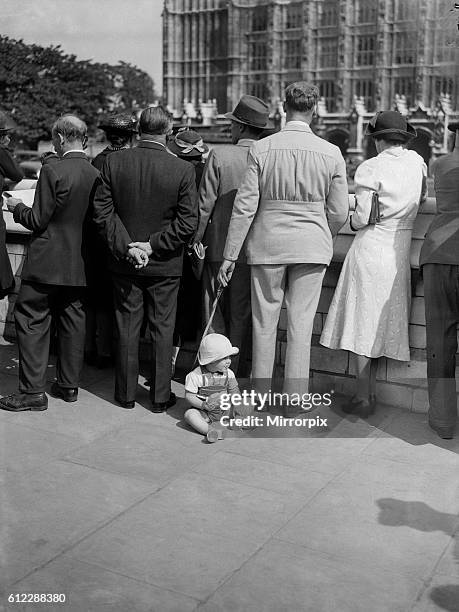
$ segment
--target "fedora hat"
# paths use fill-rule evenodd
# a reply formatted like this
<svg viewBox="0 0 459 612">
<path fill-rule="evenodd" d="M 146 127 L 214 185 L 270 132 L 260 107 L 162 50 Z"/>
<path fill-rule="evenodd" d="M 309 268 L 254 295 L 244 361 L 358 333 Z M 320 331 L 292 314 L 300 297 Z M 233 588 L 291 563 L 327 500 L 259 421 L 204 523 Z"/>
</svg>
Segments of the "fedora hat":
<svg viewBox="0 0 459 612">
<path fill-rule="evenodd" d="M 137 119 L 132 115 L 128 113 L 120 113 L 107 117 L 99 123 L 99 127 L 105 131 L 113 131 L 134 133 L 137 132 Z"/>
<path fill-rule="evenodd" d="M 210 150 L 208 147 L 203 141 L 202 137 L 194 130 L 182 130 L 177 133 L 173 139 L 169 141 L 167 147 L 171 152 L 180 157 L 199 157 Z"/>
<path fill-rule="evenodd" d="M 243 95 L 236 106 L 233 111 L 225 114 L 225 117 L 231 120 L 257 128 L 264 129 L 270 129 L 274 127 L 269 118 L 269 107 L 265 102 L 255 96 L 247 95 Z"/>
<path fill-rule="evenodd" d="M 366 129 L 366 134 L 373 137 L 384 136 L 390 136 L 391 139 L 396 139 L 404 142 L 417 136 L 417 132 L 398 111 L 380 111 L 371 118 Z"/>
<path fill-rule="evenodd" d="M 5 113 L 2 111 L 0 111 L 0 135 L 3 135 L 10 131 L 15 129 L 17 127 L 15 122 Z"/>
</svg>

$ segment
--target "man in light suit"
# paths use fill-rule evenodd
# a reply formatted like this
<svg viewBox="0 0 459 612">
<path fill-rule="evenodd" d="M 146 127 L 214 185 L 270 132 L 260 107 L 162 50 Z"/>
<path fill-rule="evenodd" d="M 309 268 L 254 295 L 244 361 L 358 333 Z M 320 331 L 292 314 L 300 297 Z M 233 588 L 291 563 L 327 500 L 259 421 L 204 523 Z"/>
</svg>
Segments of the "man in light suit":
<svg viewBox="0 0 459 612">
<path fill-rule="evenodd" d="M 246 238 L 247 260 L 251 267 L 253 343 L 253 359 L 252 376 L 257 387 L 269 388 L 274 367 L 277 327 L 284 296 L 287 309 L 287 342 L 284 389 L 286 393 L 308 393 L 311 335 L 325 271 L 332 258 L 333 248 L 332 239 L 348 217 L 348 193 L 345 162 L 338 148 L 313 134 L 310 125 L 316 111 L 319 94 L 317 87 L 299 81 L 286 87 L 284 108 L 287 121 L 283 130 L 254 144 L 249 155 L 249 166 L 235 200 L 224 253 L 224 261 L 219 273 L 219 280 L 224 286 L 229 282 L 241 247 Z"/>
<path fill-rule="evenodd" d="M 234 199 L 248 165 L 249 151 L 251 146 L 260 136 L 263 131 L 271 127 L 269 120 L 269 108 L 263 101 L 253 96 L 243 95 L 232 113 L 227 113 L 226 117 L 231 119 L 232 144 L 213 149 L 208 157 L 199 189 L 199 202 L 200 222 L 194 241 L 203 243 L 207 247 L 202 281 L 203 297 L 204 323 L 208 322 L 218 286 L 217 278 L 219 269 L 223 259 L 223 250 L 228 230 Z M 219 300 L 210 331 L 228 336 L 233 346 L 237 346 L 241 351 L 233 359 L 232 367 L 238 377 L 245 377 L 249 375 L 247 360 L 251 345 L 250 332 L 251 309 L 250 298 L 250 269 L 246 261 L 245 250 L 241 249 L 234 270 L 231 283 Z"/>
</svg>

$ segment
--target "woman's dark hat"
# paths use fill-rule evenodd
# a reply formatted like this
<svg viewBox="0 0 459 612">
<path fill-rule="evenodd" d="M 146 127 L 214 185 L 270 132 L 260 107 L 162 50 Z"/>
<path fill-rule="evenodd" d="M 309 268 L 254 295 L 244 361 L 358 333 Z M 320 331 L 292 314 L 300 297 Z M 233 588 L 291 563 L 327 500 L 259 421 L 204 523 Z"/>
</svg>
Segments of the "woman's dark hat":
<svg viewBox="0 0 459 612">
<path fill-rule="evenodd" d="M 459 130 L 459 120 L 456 120 L 449 123 L 448 124 L 448 129 L 453 132 L 457 132 L 455 131 Z"/>
<path fill-rule="evenodd" d="M 10 131 L 15 129 L 17 127 L 15 122 L 8 115 L 2 111 L 0 111 L 0 135 L 3 135 Z"/>
<path fill-rule="evenodd" d="M 128 113 L 122 113 L 110 116 L 106 118 L 100 122 L 99 127 L 105 131 L 112 131 L 133 133 L 137 132 L 137 119 L 132 115 Z"/>
<path fill-rule="evenodd" d="M 387 136 L 391 139 L 396 139 L 405 142 L 417 136 L 417 132 L 398 111 L 381 111 L 371 118 L 366 129 L 366 135 L 374 137 L 382 137 Z"/>
<path fill-rule="evenodd" d="M 263 101 L 255 96 L 247 95 L 243 95 L 232 113 L 226 113 L 225 117 L 239 123 L 262 129 L 270 129 L 275 126 L 269 121 L 269 106 Z"/>
<path fill-rule="evenodd" d="M 184 130 L 178 132 L 173 139 L 168 142 L 167 146 L 169 150 L 177 156 L 186 158 L 199 157 L 208 152 L 209 148 L 203 141 L 202 137 L 194 130 Z"/>
</svg>

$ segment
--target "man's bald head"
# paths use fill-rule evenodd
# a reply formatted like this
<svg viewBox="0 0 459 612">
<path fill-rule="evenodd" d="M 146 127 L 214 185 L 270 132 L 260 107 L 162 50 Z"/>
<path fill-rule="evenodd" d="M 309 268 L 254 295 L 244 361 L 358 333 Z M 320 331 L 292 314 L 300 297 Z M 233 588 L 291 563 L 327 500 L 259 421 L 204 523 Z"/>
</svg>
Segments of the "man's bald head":
<svg viewBox="0 0 459 612">
<path fill-rule="evenodd" d="M 83 144 L 87 136 L 87 126 L 84 121 L 73 115 L 64 115 L 57 120 L 53 125 L 52 132 L 53 137 L 59 135 L 60 135 L 68 142 L 81 141 Z"/>
</svg>

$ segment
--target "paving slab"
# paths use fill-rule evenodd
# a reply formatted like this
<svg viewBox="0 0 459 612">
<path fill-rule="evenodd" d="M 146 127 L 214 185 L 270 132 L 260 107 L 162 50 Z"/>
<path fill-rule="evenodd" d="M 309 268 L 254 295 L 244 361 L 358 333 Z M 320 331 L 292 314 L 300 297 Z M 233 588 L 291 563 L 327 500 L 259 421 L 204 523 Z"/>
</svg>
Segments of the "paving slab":
<svg viewBox="0 0 459 612">
<path fill-rule="evenodd" d="M 219 477 L 233 482 L 277 492 L 286 495 L 301 495 L 304 504 L 319 491 L 324 488 L 332 476 L 326 477 L 322 473 L 308 470 L 306 478 L 304 470 L 297 468 L 290 467 L 286 470 L 284 465 L 232 453 L 222 450 L 195 465 L 192 470 L 202 475 L 206 474 L 210 477 Z"/>
<path fill-rule="evenodd" d="M 276 534 L 277 538 L 288 542 L 301 544 L 311 549 L 324 552 L 344 562 L 366 563 L 373 568 L 392 570 L 395 566 L 401 574 L 424 579 L 430 576 L 450 541 L 452 535 L 459 527 L 459 516 L 439 513 L 437 517 L 426 503 L 419 501 L 419 489 L 414 474 L 412 482 L 408 475 L 400 477 L 393 466 L 392 479 L 375 481 L 363 478 L 350 481 L 343 478 L 329 484 Z M 451 495 L 450 503 L 457 506 L 457 496 Z M 442 485 L 448 480 L 446 476 Z"/>
<path fill-rule="evenodd" d="M 459 612 L 459 577 L 457 574 L 453 576 L 434 575 L 430 581 L 426 588 L 422 589 L 422 592 L 413 607 L 411 612 Z"/>
<path fill-rule="evenodd" d="M 80 443 L 77 437 L 61 435 L 54 432 L 43 431 L 33 428 L 33 421 L 39 421 L 41 412 L 30 413 L 33 418 L 28 420 L 30 426 L 24 426 L 21 422 L 22 413 L 13 415 L 18 421 L 0 420 L 0 478 L 4 477 L 8 483 L 10 479 L 16 478 L 17 473 L 35 470 L 40 466 L 44 466 L 50 461 L 59 457 L 72 448 L 78 447 Z"/>
<path fill-rule="evenodd" d="M 82 466 L 59 461 L 49 462 L 43 469 L 16 475 L 0 488 L 0 504 L 2 512 L 2 528 L 0 532 L 0 583 L 9 585 L 50 560 L 83 537 L 146 497 L 156 489 L 152 484 L 99 471 Z"/>
<path fill-rule="evenodd" d="M 364 449 L 374 442 L 375 438 L 353 438 L 290 438 L 286 439 L 278 438 L 240 439 L 236 440 L 228 448 L 228 452 L 270 461 L 286 466 L 290 466 L 307 471 L 311 470 L 328 475 L 339 475 L 351 463 L 355 461 Z"/>
<path fill-rule="evenodd" d="M 439 562 L 435 568 L 432 579 L 432 583 L 437 587 L 444 585 L 449 585 L 450 589 L 442 588 L 435 592 L 439 596 L 435 598 L 435 601 L 442 599 L 441 595 L 444 594 L 447 599 L 452 601 L 452 594 L 456 593 L 455 604 L 459 610 L 459 534 L 457 531 L 451 542 L 444 552 Z M 424 599 L 426 599 L 427 593 L 424 593 Z M 428 601 L 432 600 L 431 596 Z M 451 608 L 444 608 L 448 610 Z"/>
<path fill-rule="evenodd" d="M 395 573 L 376 570 L 370 565 L 340 562 L 325 554 L 317 553 L 295 544 L 273 540 L 268 543 L 225 583 L 217 588 L 207 602 L 198 607 L 198 612 L 261 612 L 295 612 L 407 612 L 421 585 L 419 581 Z"/>
<path fill-rule="evenodd" d="M 304 503 L 302 498 L 238 484 L 216 477 L 194 474 L 188 474 L 174 480 L 149 498 L 71 550 L 68 554 L 83 561 L 88 561 L 131 577 L 168 588 L 201 599 L 211 594 L 217 585 L 237 569 L 290 517 L 297 513 Z"/>
<path fill-rule="evenodd" d="M 211 445 L 203 442 L 203 436 L 176 426 L 175 422 L 166 414 L 148 414 L 136 422 L 125 422 L 123 427 L 69 453 L 64 458 L 69 461 L 102 470 L 148 480 L 160 486 L 168 482 L 171 478 L 179 476 L 196 464 L 200 464 L 217 452 L 218 444 Z"/>
<path fill-rule="evenodd" d="M 65 436 L 70 436 L 78 439 L 81 445 L 91 441 L 111 431 L 121 428 L 134 421 L 146 417 L 146 411 L 138 404 L 134 410 L 126 410 L 112 402 L 103 400 L 91 392 L 80 388 L 77 402 L 70 403 L 48 396 L 48 410 L 40 412 L 27 411 L 19 413 L 10 413 L 9 422 L 32 428 L 37 431 L 52 432 Z"/>
<path fill-rule="evenodd" d="M 58 558 L 14 585 L 14 592 L 23 593 L 62 593 L 66 595 L 65 604 L 42 604 L 32 603 L 19 608 L 27 612 L 34 612 L 38 610 L 48 610 L 78 612 L 98 612 L 102 610 L 113 612 L 191 612 L 196 608 L 197 600 L 172 591 L 158 588 L 103 569 L 99 567 L 68 558 Z"/>
</svg>

